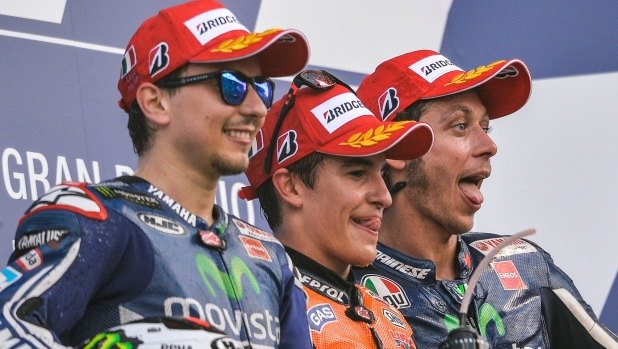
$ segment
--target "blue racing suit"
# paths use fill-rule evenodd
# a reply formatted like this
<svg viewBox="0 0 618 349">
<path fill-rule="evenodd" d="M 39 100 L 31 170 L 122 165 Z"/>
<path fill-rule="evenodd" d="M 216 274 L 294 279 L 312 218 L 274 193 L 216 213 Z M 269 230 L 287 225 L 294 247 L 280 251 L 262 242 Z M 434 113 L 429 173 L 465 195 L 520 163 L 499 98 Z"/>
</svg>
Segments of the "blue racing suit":
<svg viewBox="0 0 618 349">
<path fill-rule="evenodd" d="M 480 334 L 488 339 L 493 349 L 538 349 L 553 348 L 591 348 L 618 347 L 617 337 L 602 325 L 598 321 L 590 306 L 584 301 L 569 277 L 553 263 L 551 256 L 533 242 L 519 239 L 513 242 L 502 250 L 482 273 L 473 296 L 468 312 L 468 325 L 475 327 Z M 503 241 L 506 237 L 487 233 L 466 233 L 459 238 L 458 261 L 460 271 L 457 280 L 436 280 L 435 264 L 431 261 L 412 258 L 382 244 L 378 244 L 377 258 L 372 265 L 355 270 L 357 281 L 377 293 L 400 310 L 414 331 L 414 340 L 418 349 L 435 349 L 447 336 L 448 332 L 458 326 L 457 318 L 465 290 L 473 269 L 489 251 Z"/>
<path fill-rule="evenodd" d="M 221 208 L 215 205 L 214 212 L 215 221 L 212 226 L 188 211 L 151 184 L 137 177 L 121 177 L 101 184 L 67 183 L 55 187 L 34 203 L 19 223 L 15 239 L 15 250 L 0 277 L 0 345 L 9 343 L 8 348 L 32 348 L 73 346 L 111 327 L 139 319 L 157 316 L 192 316 L 206 321 L 241 342 L 247 348 L 312 348 L 306 315 L 306 296 L 283 247 L 273 236 L 225 213 Z"/>
</svg>

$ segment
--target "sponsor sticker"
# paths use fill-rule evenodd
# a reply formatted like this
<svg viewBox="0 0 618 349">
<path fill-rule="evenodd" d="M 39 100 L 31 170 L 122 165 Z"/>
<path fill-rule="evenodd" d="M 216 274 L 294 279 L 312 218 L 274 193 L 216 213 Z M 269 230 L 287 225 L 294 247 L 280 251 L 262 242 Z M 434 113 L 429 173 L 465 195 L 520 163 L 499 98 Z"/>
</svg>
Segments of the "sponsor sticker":
<svg viewBox="0 0 618 349">
<path fill-rule="evenodd" d="M 363 277 L 360 283 L 381 297 L 385 301 L 392 306 L 399 309 L 410 307 L 411 304 L 407 296 L 400 285 L 388 278 L 379 275 L 369 274 Z"/>
<path fill-rule="evenodd" d="M 33 249 L 41 246 L 47 244 L 54 249 L 58 249 L 57 248 L 59 244 L 68 234 L 70 230 L 62 229 L 50 229 L 46 230 L 27 233 L 17 240 L 15 247 L 18 252 L 21 252 Z"/>
<path fill-rule="evenodd" d="M 290 158 L 296 154 L 298 150 L 299 146 L 297 140 L 297 133 L 293 130 L 291 130 L 279 136 L 277 140 L 277 162 L 280 163 Z"/>
<path fill-rule="evenodd" d="M 419 279 L 423 279 L 433 270 L 428 268 L 418 268 L 404 263 L 378 250 L 377 252 L 376 261 L 381 263 L 391 268 L 409 276 Z"/>
<path fill-rule="evenodd" d="M 1 292 L 20 278 L 23 275 L 11 267 L 9 266 L 8 266 L 0 272 L 0 292 Z"/>
<path fill-rule="evenodd" d="M 261 241 L 251 238 L 239 235 L 239 237 L 244 246 L 245 249 L 250 257 L 262 259 L 271 262 L 272 260 L 266 249 L 263 245 Z"/>
<path fill-rule="evenodd" d="M 397 327 L 404 329 L 406 329 L 406 326 L 404 320 L 394 312 L 385 308 L 382 308 L 382 312 L 385 318 L 392 324 Z"/>
<path fill-rule="evenodd" d="M 511 66 L 510 67 L 506 67 L 495 76 L 495 78 L 502 79 L 508 78 L 511 77 L 515 77 L 519 75 L 519 73 L 517 69 L 515 67 Z"/>
<path fill-rule="evenodd" d="M 397 91 L 394 87 L 390 87 L 379 97 L 378 101 L 378 105 L 383 122 L 386 121 L 389 116 L 398 108 L 399 104 L 399 99 L 397 95 Z"/>
<path fill-rule="evenodd" d="M 248 33 L 249 31 L 246 27 L 241 24 L 232 12 L 225 8 L 221 8 L 202 13 L 184 22 L 185 25 L 188 29 L 195 37 L 199 41 L 202 46 L 211 40 L 222 34 L 235 30 L 241 30 Z"/>
<path fill-rule="evenodd" d="M 247 236 L 264 241 L 273 242 L 280 244 L 280 242 L 271 234 L 242 221 L 237 219 L 233 219 L 233 221 L 236 226 L 241 234 Z"/>
<path fill-rule="evenodd" d="M 162 208 L 160 204 L 155 197 L 148 195 L 140 194 L 121 189 L 116 188 L 112 188 L 105 186 L 92 187 L 106 199 L 122 199 L 136 204 L 142 206 L 162 210 Z"/>
<path fill-rule="evenodd" d="M 492 266 L 497 274 L 505 290 L 514 290 L 527 289 L 527 287 L 522 280 L 518 271 L 516 267 L 512 261 L 508 260 L 509 261 L 493 262 Z"/>
<path fill-rule="evenodd" d="M 19 258 L 16 262 L 21 268 L 23 270 L 27 272 L 35 269 L 42 265 L 43 261 L 43 257 L 39 249 L 38 248 L 31 250 L 27 253 Z"/>
<path fill-rule="evenodd" d="M 373 115 L 362 103 L 355 94 L 348 92 L 334 97 L 314 108 L 311 111 L 329 133 L 332 133 L 351 120 L 364 115 Z"/>
<path fill-rule="evenodd" d="M 210 231 L 200 231 L 199 233 L 202 244 L 208 247 L 212 247 L 217 248 L 222 250 L 226 249 L 227 246 L 226 241 L 220 238 L 214 233 Z"/>
<path fill-rule="evenodd" d="M 151 78 L 155 76 L 166 68 L 168 67 L 170 61 L 169 52 L 169 47 L 166 42 L 162 42 L 153 48 L 152 48 L 149 54 L 149 62 L 150 74 Z"/>
<path fill-rule="evenodd" d="M 501 250 L 495 257 L 501 257 L 514 255 L 519 254 L 536 252 L 537 251 L 535 247 L 529 243 L 521 239 L 517 239 L 512 242 Z M 485 255 L 487 255 L 493 248 L 497 246 L 505 240 L 505 238 L 493 238 L 489 239 L 474 241 L 469 245 Z"/>
<path fill-rule="evenodd" d="M 263 149 L 264 145 L 263 134 L 261 128 L 256 135 L 256 136 L 252 144 L 251 150 L 250 150 L 249 154 L 249 158 L 251 158 L 256 154 Z"/>
<path fill-rule="evenodd" d="M 431 83 L 440 77 L 449 72 L 454 71 L 463 71 L 462 69 L 453 64 L 450 60 L 445 57 L 441 55 L 434 55 L 425 58 L 408 67 L 428 82 Z"/>
<path fill-rule="evenodd" d="M 325 325 L 331 322 L 337 322 L 338 320 L 335 313 L 330 305 L 326 303 L 322 303 L 314 306 L 307 310 L 307 315 L 309 319 L 309 325 L 310 329 L 317 332 L 320 333 Z"/>
<path fill-rule="evenodd" d="M 311 276 L 306 274 L 301 274 L 301 280 L 302 284 L 308 288 L 322 295 L 340 303 L 344 304 L 348 303 L 348 298 L 344 291 L 341 290 Z"/>
<path fill-rule="evenodd" d="M 397 331 L 389 330 L 389 333 L 395 342 L 397 346 L 400 346 L 407 349 L 415 347 L 413 339 L 410 336 L 403 333 Z"/>
<path fill-rule="evenodd" d="M 149 213 L 139 212 L 137 214 L 137 218 L 148 226 L 160 232 L 168 235 L 177 236 L 185 236 L 189 235 L 188 230 L 180 223 L 176 221 L 160 215 Z"/>
</svg>

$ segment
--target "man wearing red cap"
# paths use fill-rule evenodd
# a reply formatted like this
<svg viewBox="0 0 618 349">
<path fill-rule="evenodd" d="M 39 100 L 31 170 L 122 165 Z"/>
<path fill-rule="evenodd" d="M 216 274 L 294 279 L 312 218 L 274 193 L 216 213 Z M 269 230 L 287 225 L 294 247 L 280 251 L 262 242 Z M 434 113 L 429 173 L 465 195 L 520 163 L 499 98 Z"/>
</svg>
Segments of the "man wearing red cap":
<svg viewBox="0 0 618 349">
<path fill-rule="evenodd" d="M 430 149 L 434 134 L 426 124 L 409 121 L 397 122 L 379 122 L 347 85 L 325 71 L 304 71 L 295 78 L 287 96 L 275 104 L 258 136 L 260 147 L 256 147 L 246 172 L 250 185 L 240 192 L 241 197 L 247 199 L 259 198 L 265 216 L 276 237 L 285 245 L 288 253 L 300 271 L 303 284 L 308 295 L 307 314 L 315 348 L 415 348 L 411 337 L 412 331 L 399 312 L 366 288 L 355 285 L 351 265 L 367 265 L 375 258 L 378 230 L 381 224 L 383 210 L 391 204 L 391 199 L 382 177 L 386 156 L 404 161 L 420 157 Z"/>
<path fill-rule="evenodd" d="M 305 296 L 283 247 L 273 236 L 229 215 L 214 203 L 217 183 L 221 176 L 240 173 L 246 169 L 251 145 L 273 101 L 273 83 L 266 76 L 287 76 L 301 71 L 308 59 L 309 49 L 305 36 L 294 30 L 272 30 L 251 34 L 229 10 L 216 1 L 199 0 L 164 9 L 144 22 L 130 40 L 122 61 L 118 86 L 121 94 L 120 106 L 129 114 L 129 132 L 139 159 L 135 176 L 122 177 L 94 185 L 67 183 L 53 188 L 36 202 L 21 220 L 16 236 L 16 249 L 0 279 L 0 342 L 16 348 L 73 346 L 105 329 L 139 319 L 166 316 L 190 316 L 204 320 L 235 339 L 239 346 L 249 348 L 312 348 L 305 313 Z M 123 343 L 106 342 L 106 346 L 124 347 Z"/>
<path fill-rule="evenodd" d="M 467 233 L 472 229 L 474 216 L 482 204 L 481 184 L 491 174 L 490 159 L 498 151 L 489 134 L 491 120 L 514 113 L 526 104 L 531 91 L 531 79 L 525 64 L 519 60 L 499 61 L 465 72 L 437 52 L 425 50 L 402 55 L 382 63 L 360 85 L 357 93 L 365 105 L 384 121 L 416 120 L 428 123 L 435 132 L 435 142 L 431 151 L 420 159 L 409 161 L 389 159 L 387 179 L 394 204 L 385 211 L 376 261 L 370 266 L 357 272 L 358 281 L 373 290 L 401 311 L 415 332 L 417 348 L 436 348 L 458 324 L 459 310 L 468 281 L 475 265 L 505 238 L 499 235 L 484 233 Z M 532 242 L 519 239 L 505 247 L 482 274 L 468 313 L 469 324 L 487 338 L 493 348 L 600 348 L 604 345 L 616 345 L 612 334 L 599 324 L 590 307 L 585 303 L 569 277 L 554 264 L 549 254 Z"/>
</svg>

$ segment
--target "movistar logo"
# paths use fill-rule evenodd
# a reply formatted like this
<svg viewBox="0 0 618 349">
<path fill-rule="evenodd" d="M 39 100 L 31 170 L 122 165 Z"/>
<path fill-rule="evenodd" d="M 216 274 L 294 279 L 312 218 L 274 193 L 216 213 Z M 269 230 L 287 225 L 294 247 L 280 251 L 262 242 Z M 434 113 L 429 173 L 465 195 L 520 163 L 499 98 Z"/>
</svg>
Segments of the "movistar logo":
<svg viewBox="0 0 618 349">
<path fill-rule="evenodd" d="M 137 338 L 130 338 L 126 336 L 123 330 L 119 330 L 118 332 L 97 334 L 87 345 L 82 348 L 85 349 L 109 349 L 113 348 L 122 349 L 130 349 L 137 348 L 143 342 Z"/>
<path fill-rule="evenodd" d="M 242 259 L 236 256 L 231 258 L 230 263 L 230 272 L 221 271 L 213 261 L 207 256 L 203 254 L 196 254 L 196 264 L 201 277 L 205 285 L 213 297 L 217 294 L 212 284 L 213 283 L 231 299 L 240 300 L 243 296 L 243 283 L 242 285 L 243 275 L 248 280 L 254 292 L 258 295 L 262 292 L 254 275 Z"/>
<path fill-rule="evenodd" d="M 484 303 L 479 309 L 479 331 L 481 335 L 486 338 L 487 328 L 489 324 L 493 321 L 499 334 L 503 337 L 506 333 L 503 321 L 496 309 L 489 303 Z M 459 326 L 459 321 L 457 317 L 449 314 L 445 314 L 444 323 L 449 333 L 450 332 L 455 329 Z"/>
</svg>

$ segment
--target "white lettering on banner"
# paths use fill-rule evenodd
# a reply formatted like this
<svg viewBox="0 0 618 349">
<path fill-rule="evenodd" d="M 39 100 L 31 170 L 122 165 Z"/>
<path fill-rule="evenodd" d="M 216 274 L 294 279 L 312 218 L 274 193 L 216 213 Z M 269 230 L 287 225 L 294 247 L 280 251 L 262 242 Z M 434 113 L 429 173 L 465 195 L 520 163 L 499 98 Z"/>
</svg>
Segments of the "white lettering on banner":
<svg viewBox="0 0 618 349">
<path fill-rule="evenodd" d="M 132 175 L 134 174 L 134 170 L 130 167 L 121 165 L 117 165 L 115 166 L 116 172 L 116 177 L 119 177 L 125 175 Z"/>
<path fill-rule="evenodd" d="M 242 217 L 240 213 L 239 204 L 239 200 L 241 200 L 238 196 L 238 193 L 242 187 L 247 186 L 247 184 L 242 182 L 234 182 L 230 191 L 229 196 L 229 200 L 228 202 L 228 196 L 226 182 L 221 179 L 218 183 L 217 191 L 221 199 L 219 204 L 215 197 L 215 204 L 218 204 L 225 212 L 230 213 L 238 217 Z M 241 201 L 245 201 L 246 206 L 247 210 L 247 216 L 242 219 L 253 225 L 255 224 L 255 211 L 253 201 L 245 200 Z M 229 208 L 229 201 L 231 202 L 231 213 Z"/>
<path fill-rule="evenodd" d="M 42 183 L 44 188 L 43 193 L 48 191 L 50 188 L 49 182 L 46 178 L 48 174 L 48 166 L 46 158 L 42 154 L 33 152 L 26 152 L 27 161 L 28 167 L 28 173 L 30 181 L 31 196 L 33 199 L 38 198 L 38 194 L 37 189 L 36 182 Z M 34 160 L 36 160 L 40 163 L 41 171 L 40 173 L 35 173 L 35 169 Z"/>
<path fill-rule="evenodd" d="M 5 187 L 7 192 L 12 199 L 28 199 L 28 188 L 31 194 L 30 199 L 34 200 L 38 199 L 39 195 L 49 190 L 51 186 L 49 175 L 49 163 L 46 157 L 41 153 L 26 151 L 26 169 L 23 168 L 24 163 L 22 155 L 15 148 L 5 148 L 2 154 L 2 173 Z M 91 162 L 92 172 L 89 171 L 85 160 L 77 158 L 75 160 L 75 170 L 77 174 L 77 180 L 83 182 L 96 183 L 100 183 L 100 173 L 99 164 L 96 160 Z M 71 173 L 66 156 L 57 156 L 55 176 L 55 181 L 54 185 L 67 181 L 75 180 Z M 133 174 L 133 170 L 129 167 L 121 165 L 116 165 L 116 174 L 122 173 Z M 26 173 L 28 177 L 26 181 Z"/>
<path fill-rule="evenodd" d="M 8 162 L 10 156 L 14 157 L 18 165 L 22 165 L 23 163 L 22 159 L 18 151 L 12 148 L 8 148 L 4 150 L 2 158 L 3 178 L 6 189 L 10 196 L 14 199 L 27 199 L 25 176 L 23 173 L 14 173 L 13 178 L 18 180 L 19 186 L 18 191 L 15 191 L 12 186 L 9 176 L 9 166 Z"/>
<path fill-rule="evenodd" d="M 171 297 L 164 300 L 164 310 L 166 316 L 193 316 L 197 315 L 201 320 L 205 320 L 218 329 L 225 332 L 230 332 L 238 336 L 244 323 L 248 333 L 249 337 L 264 341 L 268 337 L 278 343 L 280 338 L 279 318 L 271 315 L 268 309 L 264 309 L 263 312 L 257 312 L 250 314 L 245 313 L 236 309 L 232 315 L 229 309 L 222 308 L 213 303 L 207 303 L 202 307 L 198 301 L 192 298 Z M 195 311 L 191 315 L 191 309 Z"/>
</svg>

